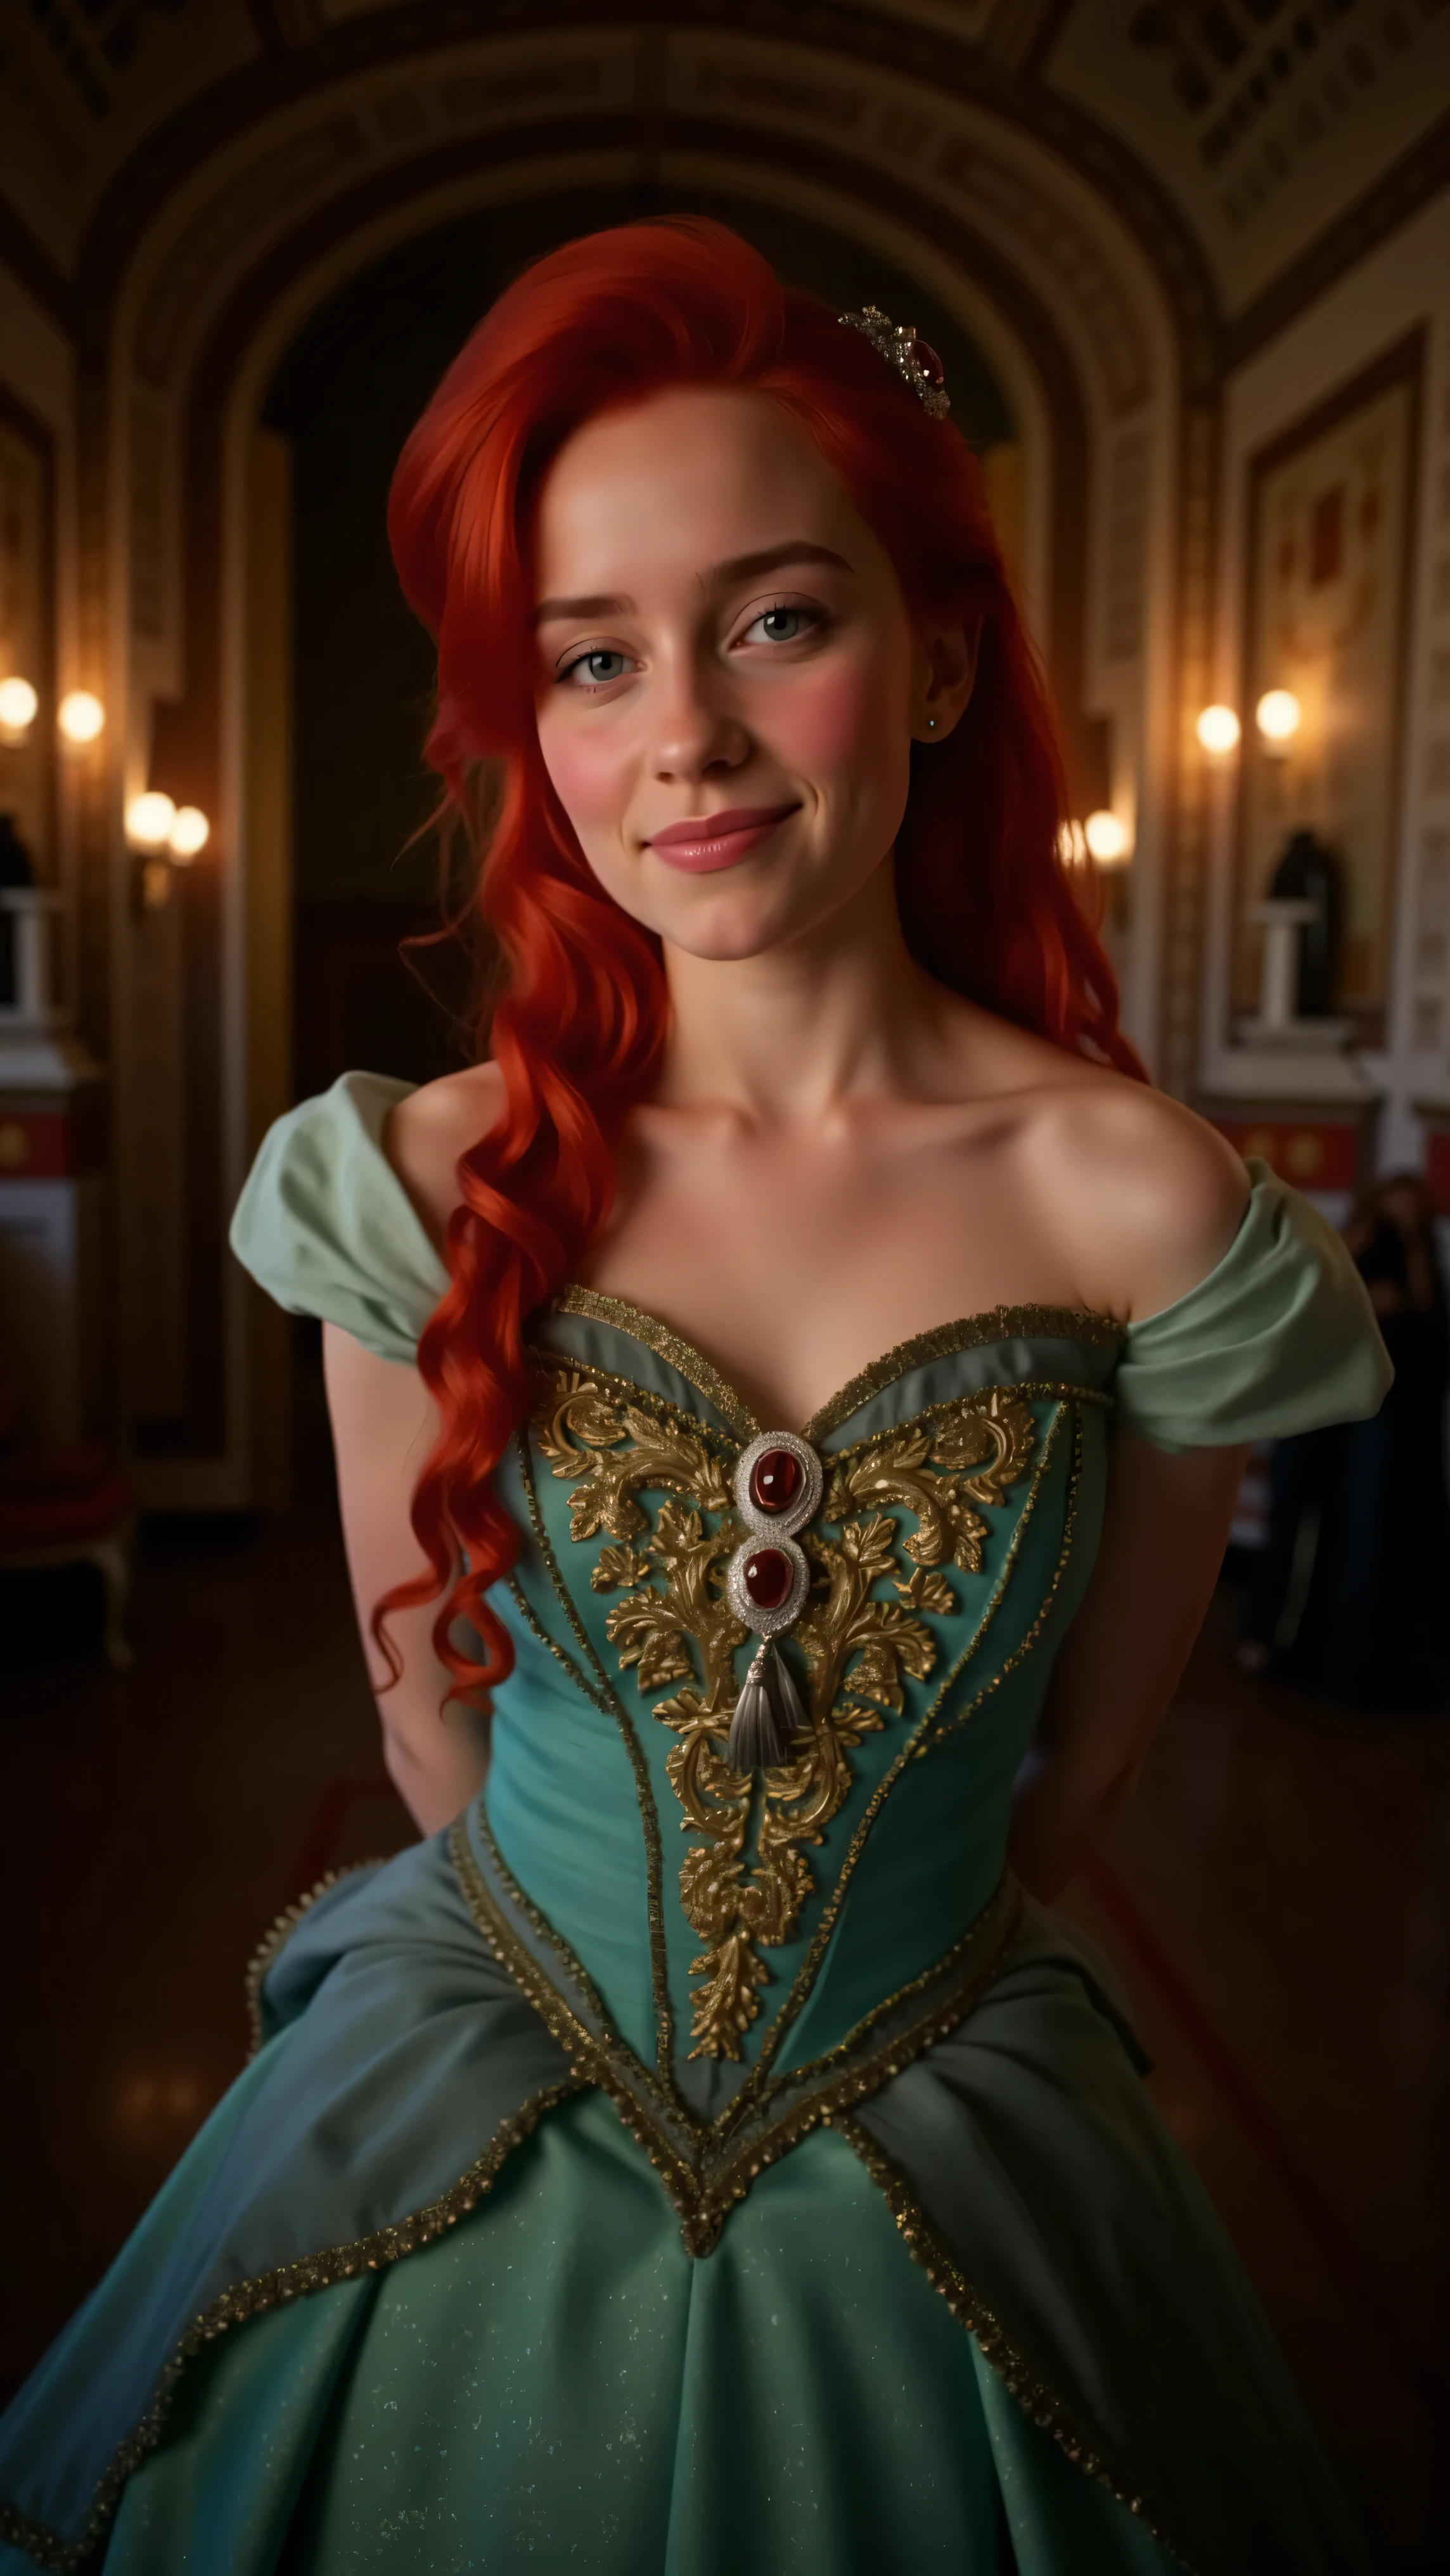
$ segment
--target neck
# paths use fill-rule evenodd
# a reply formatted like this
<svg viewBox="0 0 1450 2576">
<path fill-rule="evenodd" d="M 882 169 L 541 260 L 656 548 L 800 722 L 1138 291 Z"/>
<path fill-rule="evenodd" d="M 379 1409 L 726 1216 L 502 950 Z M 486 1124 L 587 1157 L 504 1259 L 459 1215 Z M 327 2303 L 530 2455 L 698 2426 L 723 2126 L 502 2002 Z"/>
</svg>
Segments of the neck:
<svg viewBox="0 0 1450 2576">
<path fill-rule="evenodd" d="M 675 1105 L 726 1100 L 751 1115 L 808 1120 L 850 1095 L 930 1088 L 928 1056 L 940 1017 L 941 993 L 912 958 L 902 934 L 889 859 L 852 900 L 807 934 L 744 960 L 703 959 L 665 943 L 664 960 L 671 1004 L 671 1030 L 658 1098 Z"/>
</svg>

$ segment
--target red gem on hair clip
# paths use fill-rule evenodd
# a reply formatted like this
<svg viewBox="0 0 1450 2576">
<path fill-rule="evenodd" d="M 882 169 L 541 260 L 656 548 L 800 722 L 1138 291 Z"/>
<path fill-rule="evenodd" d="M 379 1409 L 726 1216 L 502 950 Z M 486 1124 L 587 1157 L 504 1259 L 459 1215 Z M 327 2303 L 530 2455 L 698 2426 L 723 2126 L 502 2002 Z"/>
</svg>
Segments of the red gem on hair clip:
<svg viewBox="0 0 1450 2576">
<path fill-rule="evenodd" d="M 938 354 L 926 341 L 918 336 L 911 343 L 911 357 L 934 388 L 941 388 L 946 380 L 943 363 Z"/>
</svg>

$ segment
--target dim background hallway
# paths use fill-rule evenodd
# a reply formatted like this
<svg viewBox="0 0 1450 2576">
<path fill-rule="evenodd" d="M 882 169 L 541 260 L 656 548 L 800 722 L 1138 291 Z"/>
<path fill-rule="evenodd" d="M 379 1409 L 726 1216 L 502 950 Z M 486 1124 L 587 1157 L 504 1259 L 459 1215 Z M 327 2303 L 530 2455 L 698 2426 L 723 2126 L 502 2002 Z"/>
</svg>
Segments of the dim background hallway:
<svg viewBox="0 0 1450 2576">
<path fill-rule="evenodd" d="M 1444 2185 L 1450 2082 L 1446 1979 L 1450 1827 L 1450 1725 L 1334 1709 L 1243 1676 L 1233 1660 L 1237 1600 L 1226 1582 L 1132 1806 L 1068 1901 L 1068 1910 L 1113 1956 L 1154 2059 L 1157 2103 L 1201 2170 L 1241 2251 L 1385 2571 L 1416 2576 L 1446 2569 L 1444 2309 L 1450 2282 Z M 131 1672 L 111 1675 L 92 1649 L 100 1615 L 82 1574 L 0 1594 L 18 1672 L 7 1687 L 0 1743 L 12 2097 L 25 2111 L 7 2124 L 6 2204 L 13 2217 L 0 2362 L 7 2395 L 99 2274 L 241 2061 L 247 2042 L 243 1966 L 275 1915 L 331 1869 L 403 1846 L 413 1831 L 382 1770 L 336 1529 L 315 1342 L 300 1326 L 296 1508 L 286 1517 L 153 1521 L 142 1545 Z"/>
</svg>

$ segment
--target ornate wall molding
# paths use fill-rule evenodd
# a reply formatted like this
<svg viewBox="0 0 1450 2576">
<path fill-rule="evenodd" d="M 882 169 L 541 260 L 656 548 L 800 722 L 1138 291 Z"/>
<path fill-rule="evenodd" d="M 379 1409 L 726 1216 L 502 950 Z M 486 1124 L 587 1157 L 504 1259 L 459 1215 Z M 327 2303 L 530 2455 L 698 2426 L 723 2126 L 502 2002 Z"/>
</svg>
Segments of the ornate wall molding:
<svg viewBox="0 0 1450 2576">
<path fill-rule="evenodd" d="M 1217 294 L 1189 218 L 1126 143 L 1073 101 L 1041 84 L 1062 8 L 1041 7 L 1022 42 L 1011 41 L 1002 10 L 785 5 L 777 0 L 606 0 L 587 10 L 575 0 L 431 0 L 433 4 L 302 26 L 289 9 L 285 36 L 268 8 L 252 8 L 263 43 L 258 59 L 200 88 L 129 156 L 95 207 L 75 278 L 69 278 L 12 207 L 0 199 L 0 254 L 47 310 L 95 344 L 138 240 L 169 196 L 246 130 L 304 97 L 320 101 L 358 73 L 391 66 L 402 72 L 398 116 L 409 117 L 406 75 L 414 61 L 458 41 L 630 28 L 647 44 L 684 30 L 801 40 L 849 65 L 913 77 L 938 94 L 969 103 L 1054 154 L 1117 213 L 1157 272 L 1183 338 L 1189 391 L 1203 391 L 1222 362 L 1237 364 L 1450 181 L 1450 146 L 1444 119 L 1316 237 L 1223 334 Z"/>
<path fill-rule="evenodd" d="M 1450 116 L 1448 112 L 1340 217 L 1235 318 L 1225 334 L 1224 363 L 1228 372 L 1240 367 L 1434 199 L 1450 187 Z"/>
</svg>

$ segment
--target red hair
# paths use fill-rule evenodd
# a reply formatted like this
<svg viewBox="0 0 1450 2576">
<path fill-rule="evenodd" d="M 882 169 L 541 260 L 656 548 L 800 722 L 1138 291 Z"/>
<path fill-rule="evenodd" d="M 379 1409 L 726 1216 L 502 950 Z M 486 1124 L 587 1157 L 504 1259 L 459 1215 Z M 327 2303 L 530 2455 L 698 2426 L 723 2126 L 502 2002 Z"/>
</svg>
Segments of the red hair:
<svg viewBox="0 0 1450 2576">
<path fill-rule="evenodd" d="M 950 421 L 930 418 L 892 368 L 823 302 L 785 288 L 753 248 L 713 220 L 684 217 L 639 222 L 575 241 L 532 266 L 493 306 L 448 372 L 403 451 L 390 495 L 389 538 L 407 599 L 438 640 L 438 706 L 426 748 L 455 812 L 466 818 L 478 762 L 501 761 L 504 786 L 475 897 L 499 950 L 502 980 L 490 1031 L 507 1098 L 502 1122 L 461 1157 L 446 1250 L 451 1284 L 420 1340 L 417 1365 L 441 1408 L 441 1434 L 416 1487 L 412 1523 L 434 1571 L 389 1593 L 373 1615 L 375 1637 L 386 1610 L 444 1596 L 433 1639 L 457 1689 L 503 1679 L 513 1661 L 506 1634 L 483 1597 L 514 1562 L 518 1534 L 491 1486 L 492 1470 L 533 1402 L 525 1319 L 572 1276 L 611 1206 L 620 1125 L 652 1083 L 666 1033 L 667 999 L 660 945 L 598 886 L 542 765 L 535 725 L 530 539 L 541 479 L 565 440 L 589 418 L 676 385 L 741 387 L 777 400 L 837 473 L 890 555 L 912 614 L 982 620 L 979 672 L 967 714 L 944 745 L 916 755 L 895 861 L 900 912 L 910 951 L 937 980 L 1021 1026 L 1138 1075 L 1143 1070 L 1118 1029 L 1116 979 L 1059 858 L 1066 792 L 1052 714 L 1004 574 L 978 464 Z M 481 1662 L 457 1651 L 450 1630 L 462 1616 L 482 1637 Z"/>
</svg>

